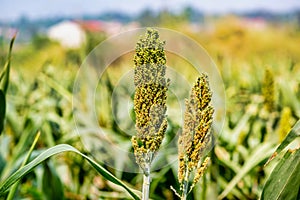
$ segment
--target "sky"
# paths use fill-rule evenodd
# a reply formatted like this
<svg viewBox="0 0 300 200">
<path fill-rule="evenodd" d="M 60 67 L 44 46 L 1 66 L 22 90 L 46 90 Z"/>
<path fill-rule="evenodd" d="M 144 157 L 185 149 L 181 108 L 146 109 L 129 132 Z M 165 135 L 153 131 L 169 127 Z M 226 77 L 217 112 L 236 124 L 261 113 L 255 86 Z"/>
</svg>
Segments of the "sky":
<svg viewBox="0 0 300 200">
<path fill-rule="evenodd" d="M 296 9 L 300 9 L 300 0 L 220 0 L 162 0 L 87 0 L 45 0 L 41 1 L 31 0 L 0 0 L 0 21 L 13 21 L 23 16 L 25 16 L 31 19 L 45 18 L 59 16 L 80 16 L 86 14 L 97 14 L 109 11 L 121 11 L 130 14 L 136 14 L 147 8 L 154 10 L 158 10 L 167 9 L 171 11 L 179 11 L 187 5 L 194 7 L 206 13 L 218 13 L 235 12 L 250 11 L 256 9 L 261 9 L 279 12 L 287 12 Z"/>
</svg>

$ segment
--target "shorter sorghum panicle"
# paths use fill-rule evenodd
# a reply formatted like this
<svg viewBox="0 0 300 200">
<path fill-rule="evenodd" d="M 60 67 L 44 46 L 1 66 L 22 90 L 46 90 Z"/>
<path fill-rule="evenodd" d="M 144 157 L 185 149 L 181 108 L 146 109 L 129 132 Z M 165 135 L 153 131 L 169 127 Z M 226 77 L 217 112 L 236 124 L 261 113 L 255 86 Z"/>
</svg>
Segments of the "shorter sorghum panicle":
<svg viewBox="0 0 300 200">
<path fill-rule="evenodd" d="M 275 91 L 274 80 L 274 76 L 272 72 L 268 69 L 266 69 L 262 85 L 262 93 L 264 100 L 264 105 L 267 111 L 269 112 L 273 112 L 275 107 Z"/>
<path fill-rule="evenodd" d="M 284 107 L 284 108 L 281 113 L 279 124 L 279 141 L 282 142 L 292 127 L 291 126 L 292 113 L 290 108 L 288 107 Z"/>
<path fill-rule="evenodd" d="M 202 73 L 193 87 L 191 93 L 190 98 L 186 102 L 186 108 L 184 118 L 184 124 L 182 133 L 179 138 L 178 144 L 179 148 L 179 162 L 178 179 L 180 184 L 180 188 L 182 196 L 186 196 L 187 194 L 199 180 L 203 174 L 206 168 L 209 161 L 208 156 L 201 164 L 204 149 L 206 148 L 209 142 L 210 136 L 210 132 L 213 118 L 213 114 L 214 110 L 211 104 L 212 93 L 211 93 L 208 80 L 208 76 L 206 74 Z M 188 191 L 188 183 L 190 178 L 190 174 L 194 171 L 196 171 L 191 188 Z"/>
<path fill-rule="evenodd" d="M 165 77 L 166 69 L 166 58 L 164 50 L 164 42 L 159 39 L 159 35 L 157 31 L 152 29 L 147 29 L 145 36 L 139 40 L 136 46 L 134 60 L 134 83 L 136 88 L 134 98 L 134 109 L 136 116 L 136 127 L 137 135 L 132 137 L 132 143 L 136 160 L 139 165 L 146 175 L 149 171 L 149 167 L 157 150 L 159 149 L 167 127 L 166 110 L 166 95 L 168 88 L 168 81 Z"/>
</svg>

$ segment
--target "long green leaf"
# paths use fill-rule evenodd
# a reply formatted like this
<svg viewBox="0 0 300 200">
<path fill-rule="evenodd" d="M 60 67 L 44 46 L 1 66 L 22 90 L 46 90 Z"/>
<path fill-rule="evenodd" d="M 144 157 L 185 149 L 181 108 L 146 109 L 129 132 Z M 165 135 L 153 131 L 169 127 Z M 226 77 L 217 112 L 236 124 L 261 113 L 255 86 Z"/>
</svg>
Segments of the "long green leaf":
<svg viewBox="0 0 300 200">
<path fill-rule="evenodd" d="M 0 74 L 0 136 L 2 132 L 4 127 L 4 123 L 6 107 L 6 102 L 5 95 L 8 87 L 9 81 L 10 65 L 12 48 L 16 37 L 16 35 L 15 34 L 11 40 L 9 50 L 8 57 L 3 69 Z"/>
<path fill-rule="evenodd" d="M 266 159 L 271 155 L 274 150 L 272 147 L 273 145 L 270 143 L 266 143 L 257 147 L 251 155 L 247 160 L 240 170 L 233 179 L 229 182 L 227 186 L 224 190 L 219 196 L 218 199 L 222 199 L 226 197 L 228 193 L 232 192 L 231 191 L 235 186 L 249 171 L 255 167 L 261 162 Z"/>
<path fill-rule="evenodd" d="M 122 181 L 117 178 L 104 168 L 101 166 L 96 162 L 87 156 L 81 153 L 80 151 L 73 147 L 69 145 L 65 144 L 61 144 L 55 146 L 48 149 L 42 153 L 32 161 L 17 171 L 2 183 L 0 185 L 0 196 L 4 194 L 11 186 L 13 184 L 31 171 L 38 165 L 47 159 L 57 154 L 69 151 L 72 152 L 76 153 L 80 155 L 88 161 L 97 171 L 99 173 L 106 179 L 122 187 L 136 200 L 140 199 L 138 194 L 137 193 L 137 192 L 125 185 Z"/>
<path fill-rule="evenodd" d="M 6 110 L 6 101 L 5 96 L 2 90 L 0 88 L 0 136 L 2 132 L 4 127 L 5 114 Z"/>
<path fill-rule="evenodd" d="M 261 200 L 276 200 L 283 199 L 287 200 L 300 199 L 297 198 L 300 186 L 300 149 L 293 151 L 287 151 L 284 156 L 276 166 L 272 172 L 265 185 L 261 196 Z"/>
<path fill-rule="evenodd" d="M 276 150 L 268 160 L 265 165 L 266 165 L 273 159 L 285 148 L 293 141 L 298 137 L 300 137 L 300 120 L 297 121 L 297 122 L 289 132 L 285 138 L 282 142 L 278 147 Z"/>
</svg>

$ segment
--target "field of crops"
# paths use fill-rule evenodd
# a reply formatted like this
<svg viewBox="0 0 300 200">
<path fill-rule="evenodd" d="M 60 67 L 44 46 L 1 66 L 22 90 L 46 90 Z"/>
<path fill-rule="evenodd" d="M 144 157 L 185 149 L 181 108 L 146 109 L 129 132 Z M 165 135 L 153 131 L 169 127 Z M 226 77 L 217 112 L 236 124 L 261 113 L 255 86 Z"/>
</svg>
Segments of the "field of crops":
<svg viewBox="0 0 300 200">
<path fill-rule="evenodd" d="M 14 43 L 10 61 L 9 74 L 4 66 L 9 53 L 9 41 L 4 41 L 0 50 L 1 62 L 0 122 L 5 121 L 0 137 L 0 199 L 130 199 L 135 195 L 140 197 L 143 180 L 143 175 L 135 161 L 131 139 L 135 133 L 135 115 L 133 105 L 134 87 L 133 83 L 134 49 L 139 37 L 133 37 L 132 42 L 118 36 L 111 46 L 96 46 L 107 38 L 102 35 L 90 35 L 87 44 L 76 50 L 66 49 L 42 35 L 34 37 L 29 43 Z M 179 42 L 163 31 L 169 30 L 202 46 L 212 59 L 211 64 L 217 67 L 214 72 L 208 72 L 214 103 L 219 102 L 215 107 L 215 112 L 211 140 L 213 145 L 207 153 L 211 160 L 203 176 L 187 198 L 196 200 L 213 199 L 300 199 L 299 127 L 300 109 L 300 27 L 295 23 L 286 22 L 268 23 L 263 27 L 254 27 L 233 16 L 228 16 L 223 18 L 208 20 L 206 26 L 202 29 L 193 30 L 187 22 L 178 23 L 162 22 L 161 26 L 167 29 L 158 29 L 161 39 L 166 41 L 166 48 L 171 48 Z M 150 195 L 150 199 L 178 199 L 173 189 L 179 191 L 180 186 L 178 182 L 177 139 L 182 130 L 184 118 L 184 99 L 189 97 L 191 87 L 200 73 L 193 68 L 193 62 L 205 63 L 194 50 L 184 46 L 182 51 L 195 54 L 189 58 L 183 58 L 170 51 L 166 52 L 168 69 L 167 74 L 171 80 L 166 104 L 168 125 L 160 152 L 152 164 Z M 110 65 L 100 75 L 90 65 L 108 64 Z M 265 166 L 267 161 L 276 150 L 277 156 Z M 30 166 L 21 167 L 30 162 L 42 153 Z M 127 44 L 132 44 L 129 51 L 123 50 Z M 210 66 L 203 66 L 203 73 Z M 127 53 L 118 54 L 116 49 Z M 282 183 L 277 182 L 280 176 Z M 116 53 L 114 58 L 110 53 Z M 215 72 L 216 78 L 211 77 Z M 5 86 L 8 82 L 7 92 Z"/>
</svg>

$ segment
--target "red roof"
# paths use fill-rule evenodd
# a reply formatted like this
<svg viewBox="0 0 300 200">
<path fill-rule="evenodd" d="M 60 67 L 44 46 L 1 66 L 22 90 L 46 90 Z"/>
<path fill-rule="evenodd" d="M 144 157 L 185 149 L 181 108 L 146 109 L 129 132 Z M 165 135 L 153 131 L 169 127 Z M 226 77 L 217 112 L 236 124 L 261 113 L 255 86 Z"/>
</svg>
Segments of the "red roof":
<svg viewBox="0 0 300 200">
<path fill-rule="evenodd" d="M 91 32 L 99 32 L 104 31 L 105 27 L 104 23 L 100 21 L 94 20 L 82 21 L 78 20 L 74 22 L 78 23 L 84 30 Z"/>
</svg>

